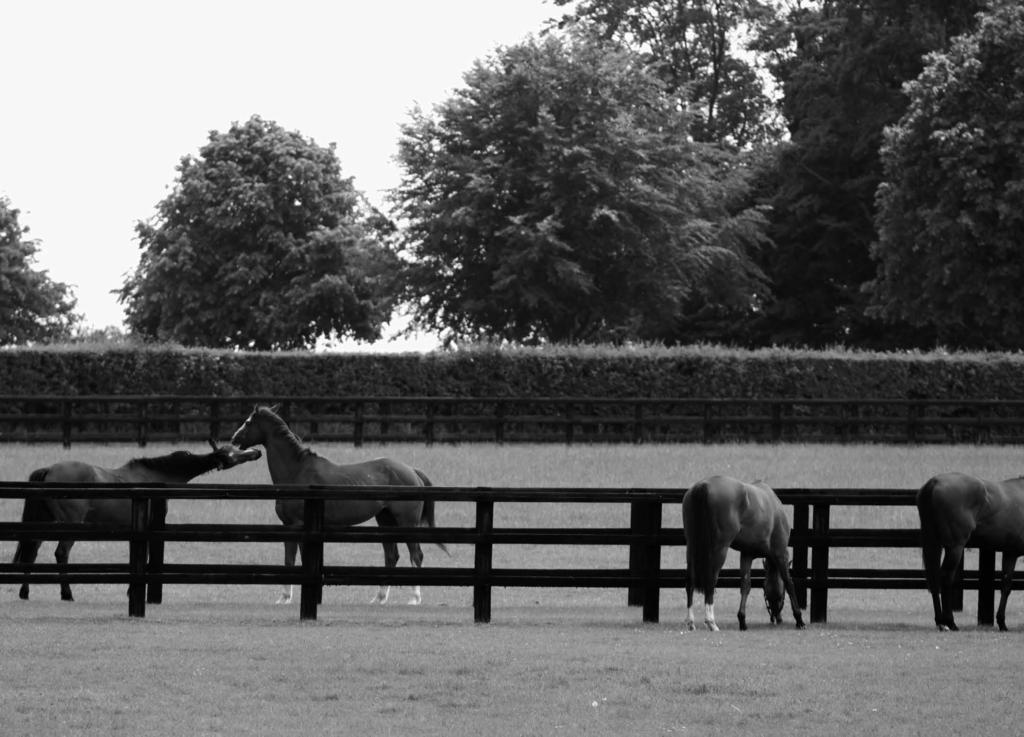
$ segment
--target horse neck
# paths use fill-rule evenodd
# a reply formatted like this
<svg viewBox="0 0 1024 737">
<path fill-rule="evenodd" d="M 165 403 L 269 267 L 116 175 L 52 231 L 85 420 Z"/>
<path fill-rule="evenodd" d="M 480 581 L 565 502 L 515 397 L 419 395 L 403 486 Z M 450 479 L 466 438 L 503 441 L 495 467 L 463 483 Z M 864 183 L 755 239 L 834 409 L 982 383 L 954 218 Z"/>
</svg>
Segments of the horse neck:
<svg viewBox="0 0 1024 737">
<path fill-rule="evenodd" d="M 131 482 L 186 483 L 199 476 L 218 468 L 218 459 L 213 454 L 191 456 L 187 467 L 173 468 L 169 466 L 163 468 L 158 464 L 149 464 L 144 460 L 136 459 L 113 471 L 114 475 L 122 480 Z"/>
<path fill-rule="evenodd" d="M 265 434 L 265 446 L 267 454 L 267 461 L 272 481 L 276 484 L 292 482 L 297 475 L 301 461 L 309 452 L 290 429 L 275 427 Z"/>
</svg>

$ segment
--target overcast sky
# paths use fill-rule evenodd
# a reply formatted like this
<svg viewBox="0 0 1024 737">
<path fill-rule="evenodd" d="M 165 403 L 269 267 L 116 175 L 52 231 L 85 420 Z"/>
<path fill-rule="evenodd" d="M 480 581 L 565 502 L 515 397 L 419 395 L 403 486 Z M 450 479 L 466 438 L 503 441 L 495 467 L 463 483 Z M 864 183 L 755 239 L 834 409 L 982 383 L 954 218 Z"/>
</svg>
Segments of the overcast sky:
<svg viewBox="0 0 1024 737">
<path fill-rule="evenodd" d="M 121 325 L 123 314 L 113 295 L 139 261 L 134 222 L 151 217 L 176 177 L 175 167 L 182 156 L 199 152 L 211 130 L 221 131 L 256 114 L 323 144 L 336 143 L 342 170 L 375 204 L 382 204 L 383 192 L 399 183 L 394 160 L 399 126 L 416 103 L 427 109 L 446 99 L 475 61 L 540 29 L 563 10 L 544 0 L 416 0 L 245 2 L 218 0 L 162 2 L 65 1 L 4 3 L 0 67 L 3 71 L 3 114 L 0 118 L 0 196 L 7 196 L 40 246 L 37 266 L 48 270 L 52 279 L 73 285 L 88 326 Z"/>
</svg>

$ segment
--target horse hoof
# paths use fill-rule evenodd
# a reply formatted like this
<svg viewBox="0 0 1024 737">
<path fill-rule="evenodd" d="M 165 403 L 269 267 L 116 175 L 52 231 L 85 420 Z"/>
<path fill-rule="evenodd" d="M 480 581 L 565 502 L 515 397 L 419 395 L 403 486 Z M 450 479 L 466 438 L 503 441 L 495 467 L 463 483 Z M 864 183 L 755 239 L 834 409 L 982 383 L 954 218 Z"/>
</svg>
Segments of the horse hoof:
<svg viewBox="0 0 1024 737">
<path fill-rule="evenodd" d="M 275 605 L 289 605 L 292 601 L 292 597 L 282 595 L 275 603 Z"/>
<path fill-rule="evenodd" d="M 716 623 L 712 622 L 705 622 L 706 626 L 709 631 L 715 632 L 719 632 L 720 630 Z"/>
<path fill-rule="evenodd" d="M 421 604 L 421 598 L 419 597 L 411 597 L 408 602 L 409 607 L 410 606 L 417 606 Z"/>
<path fill-rule="evenodd" d="M 697 630 L 695 623 L 691 621 L 687 622 L 686 623 L 686 631 L 692 632 Z"/>
</svg>

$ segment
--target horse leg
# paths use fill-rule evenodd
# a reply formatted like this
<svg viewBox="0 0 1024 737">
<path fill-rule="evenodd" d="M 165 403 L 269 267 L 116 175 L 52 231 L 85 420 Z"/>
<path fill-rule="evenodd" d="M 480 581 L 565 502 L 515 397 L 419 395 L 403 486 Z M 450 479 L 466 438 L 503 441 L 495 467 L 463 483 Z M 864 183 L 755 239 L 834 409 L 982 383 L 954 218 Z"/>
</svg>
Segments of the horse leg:
<svg viewBox="0 0 1024 737">
<path fill-rule="evenodd" d="M 741 579 L 740 582 L 740 602 L 738 614 L 739 629 L 742 631 L 747 631 L 746 616 L 745 612 L 747 601 L 751 588 L 751 569 L 754 557 L 746 553 L 741 553 L 740 562 Z"/>
<path fill-rule="evenodd" d="M 1005 620 L 1005 611 L 1008 598 L 1012 589 L 1014 570 L 1018 556 L 1007 551 L 1003 553 L 1002 566 L 1001 593 L 999 605 L 996 620 L 1000 631 L 1007 631 Z"/>
<path fill-rule="evenodd" d="M 785 553 L 773 558 L 775 565 L 777 566 L 781 576 L 788 596 L 795 621 L 795 625 L 797 629 L 803 629 L 805 625 L 797 599 L 795 585 L 793 581 L 789 566 L 788 554 Z M 781 614 L 779 620 L 781 624 Z"/>
<path fill-rule="evenodd" d="M 42 540 L 22 540 L 18 543 L 12 563 L 31 564 L 35 562 L 40 546 L 41 548 Z M 25 583 L 20 587 L 19 596 L 21 600 L 29 600 L 29 584 Z"/>
<path fill-rule="evenodd" d="M 925 569 L 927 586 L 932 599 L 935 623 L 938 628 L 942 629 L 943 624 L 941 599 L 940 595 L 941 587 L 941 576 L 940 571 L 942 548 L 934 539 L 934 535 L 926 535 L 923 545 L 923 560 Z"/>
<path fill-rule="evenodd" d="M 55 559 L 58 565 L 67 565 L 71 548 L 74 544 L 74 540 L 62 540 L 56 545 L 55 555 Z M 64 601 L 73 601 L 73 596 L 70 586 L 66 580 L 62 577 L 60 583 L 61 599 Z"/>
<path fill-rule="evenodd" d="M 728 551 L 728 547 L 724 547 L 712 551 L 712 558 L 713 572 L 708 583 L 708 587 L 705 591 L 705 624 L 708 630 L 716 632 L 720 629 L 716 622 L 714 608 L 714 597 L 717 580 L 719 573 L 725 562 Z"/>
<path fill-rule="evenodd" d="M 939 631 L 957 631 L 958 627 L 955 623 L 952 606 L 953 590 L 959 566 L 964 550 L 965 544 L 961 543 L 946 547 L 940 571 L 940 587 L 941 609 L 940 620 L 938 624 Z"/>
<path fill-rule="evenodd" d="M 284 542 L 284 565 L 289 568 L 294 567 L 298 550 L 298 542 L 291 540 Z M 290 604 L 293 599 L 293 585 L 289 584 L 284 586 L 281 595 L 275 604 Z"/>
<path fill-rule="evenodd" d="M 686 586 L 687 614 L 685 624 L 688 631 L 694 631 L 696 628 L 693 607 L 693 584 L 688 574 Z"/>
<path fill-rule="evenodd" d="M 415 541 L 411 541 L 406 544 L 409 551 L 412 566 L 417 568 L 421 568 L 424 556 L 420 544 Z M 408 602 L 409 605 L 418 605 L 422 602 L 421 588 L 418 584 L 413 587 L 412 594 Z"/>
<path fill-rule="evenodd" d="M 382 543 L 384 552 L 385 564 L 385 568 L 392 568 L 396 567 L 400 556 L 397 543 L 391 542 Z M 385 604 L 388 600 L 390 592 L 390 585 L 383 584 L 378 587 L 377 592 L 370 603 L 373 604 Z"/>
</svg>

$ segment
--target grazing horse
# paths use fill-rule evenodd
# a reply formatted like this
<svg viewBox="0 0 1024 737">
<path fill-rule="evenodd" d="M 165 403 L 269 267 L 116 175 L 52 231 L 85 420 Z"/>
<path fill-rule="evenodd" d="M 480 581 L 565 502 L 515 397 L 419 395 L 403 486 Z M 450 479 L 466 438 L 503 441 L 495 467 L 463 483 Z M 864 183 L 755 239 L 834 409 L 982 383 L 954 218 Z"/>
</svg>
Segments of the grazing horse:
<svg viewBox="0 0 1024 737">
<path fill-rule="evenodd" d="M 127 483 L 185 483 L 198 476 L 213 470 L 223 470 L 262 457 L 259 450 L 241 450 L 229 445 L 219 447 L 211 440 L 212 453 L 199 455 L 186 451 L 176 451 L 164 456 L 135 459 L 118 468 L 108 469 L 78 461 L 62 461 L 32 472 L 28 481 L 54 483 L 110 484 Z M 29 497 L 24 502 L 22 522 L 59 522 L 98 526 L 129 527 L 131 518 L 131 500 L 126 498 L 111 499 L 98 497 L 45 499 Z M 33 564 L 43 540 L 21 539 L 17 546 L 12 563 Z M 58 564 L 66 564 L 75 541 L 70 538 L 58 541 L 55 557 Z M 60 585 L 62 600 L 73 601 L 71 587 L 63 581 Z M 24 583 L 18 595 L 24 600 L 29 598 L 29 585 Z"/>
<path fill-rule="evenodd" d="M 1007 601 L 1012 588 L 1014 570 L 1017 558 L 1024 553 L 1024 477 L 994 482 L 959 473 L 939 474 L 927 481 L 917 494 L 916 502 L 920 519 L 923 557 L 928 588 L 932 598 L 936 625 L 941 630 L 957 630 L 953 615 L 952 594 L 955 579 L 968 539 L 975 545 L 990 547 L 1003 552 L 1001 596 L 996 618 L 999 630 L 1006 631 L 1005 614 Z"/>
<path fill-rule="evenodd" d="M 423 473 L 400 462 L 385 458 L 344 465 L 335 464 L 305 447 L 282 418 L 275 413 L 276 408 L 256 407 L 232 437 L 231 442 L 241 448 L 264 445 L 268 466 L 273 484 L 305 484 L 359 486 L 430 486 L 431 482 Z M 380 527 L 395 527 L 434 526 L 434 502 L 419 500 L 372 500 L 356 497 L 349 499 L 330 499 L 326 501 L 324 524 L 329 528 L 348 527 L 375 518 Z M 283 524 L 290 527 L 302 527 L 305 502 L 301 499 L 287 498 L 276 500 L 276 513 Z M 394 542 L 383 542 L 385 566 L 396 567 L 399 557 L 398 545 Z M 408 541 L 407 545 L 412 564 L 417 567 L 422 566 L 423 554 L 418 541 Z M 298 542 L 288 541 L 285 545 L 285 566 L 294 566 Z M 372 602 L 384 604 L 388 599 L 390 586 L 380 586 Z M 277 603 L 291 603 L 292 587 L 287 585 Z M 419 604 L 422 599 L 419 585 L 415 586 L 409 604 Z M 438 542 L 439 547 L 447 552 L 447 548 Z"/>
<path fill-rule="evenodd" d="M 795 588 L 789 572 L 788 546 L 790 526 L 780 501 L 772 489 L 763 483 L 748 484 L 726 476 L 713 476 L 697 483 L 685 493 L 682 504 L 684 528 L 687 540 L 687 628 L 694 631 L 693 593 L 695 587 L 704 594 L 706 627 L 712 631 L 718 631 L 714 610 L 714 595 L 718 577 L 730 547 L 741 553 L 741 597 L 738 617 L 740 630 L 746 630 L 746 604 L 751 586 L 751 566 L 754 558 L 765 557 L 765 597 L 772 624 L 781 623 L 786 591 L 789 596 L 797 628 L 804 628 L 804 623 L 796 599 Z"/>
</svg>

